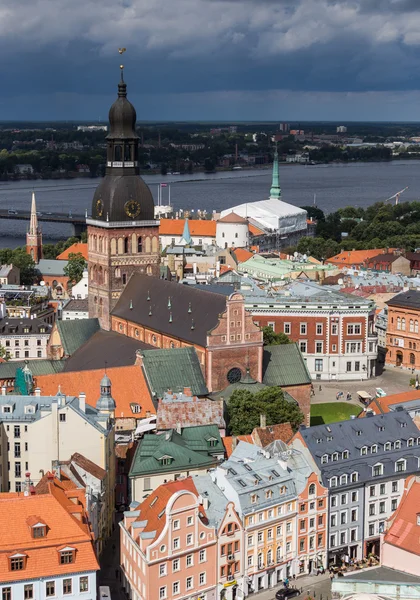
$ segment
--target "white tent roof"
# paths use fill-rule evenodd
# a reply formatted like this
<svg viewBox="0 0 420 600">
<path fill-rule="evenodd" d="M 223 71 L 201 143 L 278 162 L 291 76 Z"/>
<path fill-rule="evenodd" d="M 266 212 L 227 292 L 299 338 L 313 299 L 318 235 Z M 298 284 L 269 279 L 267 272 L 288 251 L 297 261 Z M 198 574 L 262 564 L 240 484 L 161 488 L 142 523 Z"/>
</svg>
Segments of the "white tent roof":
<svg viewBox="0 0 420 600">
<path fill-rule="evenodd" d="M 282 233 L 304 229 L 306 228 L 307 211 L 277 199 L 272 198 L 270 199 L 238 205 L 222 211 L 221 216 L 222 218 L 232 212 L 259 223 L 265 229 L 279 230 Z"/>
</svg>

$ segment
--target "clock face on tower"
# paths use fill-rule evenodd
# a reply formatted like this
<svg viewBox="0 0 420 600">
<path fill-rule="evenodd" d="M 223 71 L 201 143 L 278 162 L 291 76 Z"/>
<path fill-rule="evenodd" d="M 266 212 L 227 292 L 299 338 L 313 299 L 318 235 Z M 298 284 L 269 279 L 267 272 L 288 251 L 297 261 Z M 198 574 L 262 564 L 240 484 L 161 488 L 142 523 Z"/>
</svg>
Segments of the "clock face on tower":
<svg viewBox="0 0 420 600">
<path fill-rule="evenodd" d="M 96 200 L 96 209 L 97 215 L 98 217 L 102 217 L 104 208 L 104 206 L 103 202 L 101 198 L 98 198 L 97 202 Z"/>
<path fill-rule="evenodd" d="M 129 199 L 131 200 L 127 201 L 124 208 L 126 213 L 130 218 L 134 219 L 138 217 L 140 213 L 140 206 L 139 202 L 133 199 Z"/>
</svg>

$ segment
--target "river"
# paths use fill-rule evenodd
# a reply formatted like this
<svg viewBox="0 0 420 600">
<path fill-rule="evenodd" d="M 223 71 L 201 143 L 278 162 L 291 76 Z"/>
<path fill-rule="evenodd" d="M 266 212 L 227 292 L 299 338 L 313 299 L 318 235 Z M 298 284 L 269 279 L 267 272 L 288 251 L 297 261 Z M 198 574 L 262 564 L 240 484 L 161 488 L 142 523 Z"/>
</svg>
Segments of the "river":
<svg viewBox="0 0 420 600">
<path fill-rule="evenodd" d="M 316 193 L 316 204 L 327 213 L 349 205 L 365 207 L 379 200 L 384 200 L 408 186 L 408 190 L 401 196 L 401 201 L 420 200 L 419 160 L 372 163 L 359 163 L 309 166 L 297 165 L 280 165 L 280 178 L 283 200 L 297 206 L 312 205 Z M 171 202 L 175 208 L 193 209 L 220 210 L 240 203 L 257 201 L 268 197 L 271 180 L 271 170 L 240 170 L 213 174 L 173 175 L 142 175 L 150 187 L 157 204 L 157 194 L 160 181 L 171 185 Z M 36 192 L 38 210 L 42 212 L 66 212 L 70 210 L 75 214 L 83 214 L 87 208 L 90 213 L 91 199 L 100 179 L 77 179 L 73 180 L 0 182 L 0 209 L 29 210 L 32 190 Z M 16 247 L 25 243 L 26 222 L 18 221 L 0 220 L 0 247 Z M 71 227 L 63 224 L 42 223 L 44 243 L 57 241 L 71 235 Z M 167 203 L 168 187 L 162 189 L 163 203 Z"/>
</svg>

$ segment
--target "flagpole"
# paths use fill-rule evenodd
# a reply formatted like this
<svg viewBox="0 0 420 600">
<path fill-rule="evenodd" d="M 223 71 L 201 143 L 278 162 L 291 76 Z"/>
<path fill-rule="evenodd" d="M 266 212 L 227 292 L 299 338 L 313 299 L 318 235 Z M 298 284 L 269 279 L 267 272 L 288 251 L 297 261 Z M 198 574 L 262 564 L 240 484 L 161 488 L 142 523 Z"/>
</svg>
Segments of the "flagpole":
<svg viewBox="0 0 420 600">
<path fill-rule="evenodd" d="M 168 203 L 170 207 L 171 203 L 171 200 L 170 183 L 168 187 L 169 187 L 168 193 L 169 193 Z"/>
</svg>

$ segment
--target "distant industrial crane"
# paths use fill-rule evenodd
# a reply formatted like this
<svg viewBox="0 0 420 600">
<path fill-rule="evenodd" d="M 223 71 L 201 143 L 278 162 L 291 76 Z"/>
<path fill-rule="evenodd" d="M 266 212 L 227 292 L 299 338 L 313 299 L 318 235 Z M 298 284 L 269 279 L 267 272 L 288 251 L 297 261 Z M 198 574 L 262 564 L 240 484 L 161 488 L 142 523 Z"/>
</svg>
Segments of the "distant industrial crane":
<svg viewBox="0 0 420 600">
<path fill-rule="evenodd" d="M 408 186 L 402 190 L 393 195 L 385 200 L 385 202 L 386 202 L 395 198 L 395 205 L 398 205 L 400 196 L 403 193 L 408 189 Z"/>
</svg>

